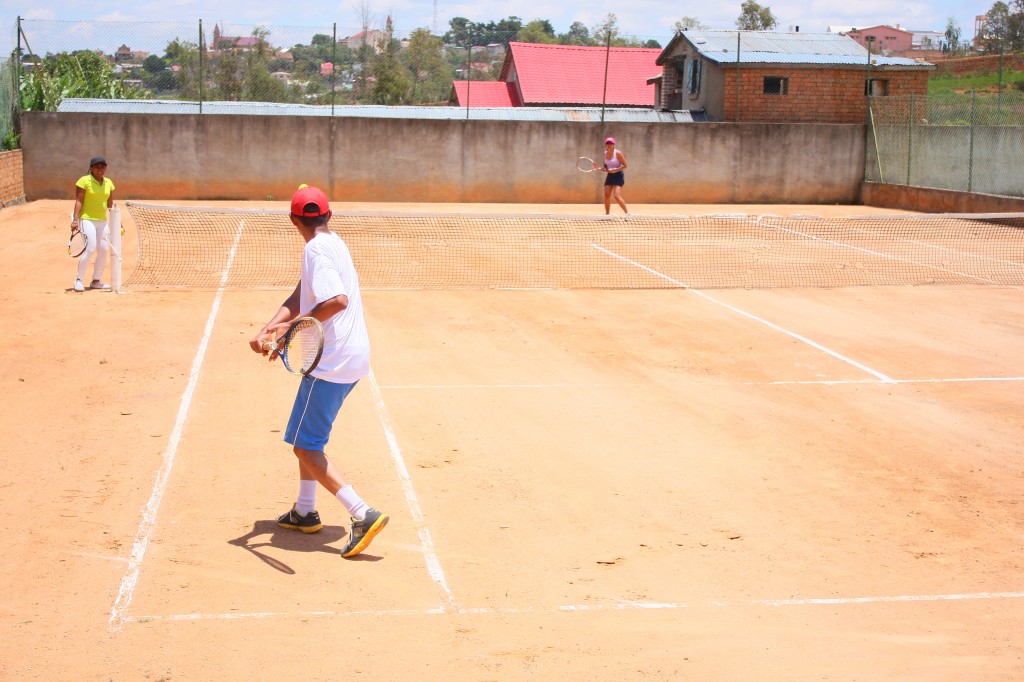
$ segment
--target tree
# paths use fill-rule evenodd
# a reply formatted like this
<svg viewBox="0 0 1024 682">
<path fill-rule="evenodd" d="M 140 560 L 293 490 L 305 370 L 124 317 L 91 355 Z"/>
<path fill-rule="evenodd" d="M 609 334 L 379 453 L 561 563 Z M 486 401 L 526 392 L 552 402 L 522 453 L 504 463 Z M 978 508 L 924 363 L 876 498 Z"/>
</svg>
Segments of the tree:
<svg viewBox="0 0 1024 682">
<path fill-rule="evenodd" d="M 769 7 L 765 6 L 763 7 L 754 0 L 745 0 L 741 6 L 741 13 L 735 23 L 738 30 L 761 31 L 766 31 L 774 29 L 777 25 L 777 20 L 772 13 Z"/>
<path fill-rule="evenodd" d="M 984 33 L 979 40 L 979 47 L 986 52 L 1007 52 L 1024 50 L 1024 0 L 1011 0 L 1011 5 L 998 0 L 986 14 L 986 21 Z"/>
<path fill-rule="evenodd" d="M 694 17 L 688 16 L 683 16 L 681 19 L 675 22 L 674 29 L 676 32 L 680 32 L 688 30 L 701 31 L 708 30 L 710 27 Z"/>
<path fill-rule="evenodd" d="M 434 103 L 446 101 L 451 90 L 453 78 L 453 70 L 444 57 L 444 46 L 441 38 L 433 35 L 425 28 L 418 28 L 410 35 L 407 47 L 399 53 L 399 58 L 408 69 L 412 79 L 412 103 Z"/>
<path fill-rule="evenodd" d="M 557 43 L 557 38 L 554 30 L 549 21 L 537 19 L 530 22 L 520 29 L 516 37 L 519 42 L 549 44 Z"/>
<path fill-rule="evenodd" d="M 619 32 L 617 16 L 613 13 L 608 13 L 602 22 L 593 27 L 592 33 L 594 42 L 599 45 L 611 45 L 616 46 L 620 44 L 618 41 Z"/>
<path fill-rule="evenodd" d="M 589 29 L 581 22 L 575 20 L 571 25 L 567 33 L 558 35 L 559 43 L 565 45 L 592 45 Z"/>
<path fill-rule="evenodd" d="M 64 98 L 73 97 L 119 99 L 135 99 L 145 96 L 136 87 L 126 84 L 123 76 L 116 75 L 110 62 L 94 51 L 77 51 L 70 54 L 66 53 L 46 57 L 40 65 L 24 75 L 19 93 L 21 110 L 55 111 Z"/>
<path fill-rule="evenodd" d="M 166 69 L 167 64 L 163 59 L 156 55 L 149 55 L 143 62 L 143 68 L 151 74 L 156 74 Z"/>
<path fill-rule="evenodd" d="M 386 38 L 383 51 L 374 62 L 372 71 L 375 81 L 371 94 L 371 103 L 386 105 L 399 105 L 409 103 L 412 87 L 408 72 L 398 58 L 399 43 L 393 39 L 393 24 L 389 15 L 385 25 L 385 34 Z"/>
<path fill-rule="evenodd" d="M 947 52 L 956 53 L 960 51 L 960 43 L 961 31 L 957 21 L 954 17 L 948 17 L 945 33 L 945 42 L 942 49 Z"/>
</svg>

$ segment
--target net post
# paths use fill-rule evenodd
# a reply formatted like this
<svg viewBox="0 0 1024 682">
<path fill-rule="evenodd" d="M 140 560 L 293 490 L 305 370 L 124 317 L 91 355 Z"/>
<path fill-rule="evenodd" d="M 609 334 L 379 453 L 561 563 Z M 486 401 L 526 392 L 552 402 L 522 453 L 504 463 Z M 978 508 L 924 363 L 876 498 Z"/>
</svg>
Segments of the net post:
<svg viewBox="0 0 1024 682">
<path fill-rule="evenodd" d="M 122 249 L 121 216 L 121 211 L 119 205 L 115 204 L 111 207 L 108 224 L 110 236 L 111 253 L 111 288 L 113 293 L 124 293 L 121 289 L 122 285 L 122 262 L 121 253 Z"/>
</svg>

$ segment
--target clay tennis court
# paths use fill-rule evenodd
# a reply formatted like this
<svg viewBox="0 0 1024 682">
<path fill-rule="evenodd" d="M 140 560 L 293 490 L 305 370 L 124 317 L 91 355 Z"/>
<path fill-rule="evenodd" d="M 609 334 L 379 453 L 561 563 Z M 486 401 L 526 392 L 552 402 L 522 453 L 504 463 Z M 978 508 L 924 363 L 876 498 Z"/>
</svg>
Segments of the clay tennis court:
<svg viewBox="0 0 1024 682">
<path fill-rule="evenodd" d="M 365 679 L 370 680 L 1014 680 L 1024 675 L 1022 405 L 1024 398 L 1024 293 L 1019 286 L 918 286 L 686 290 L 682 289 L 366 290 L 364 300 L 373 349 L 373 372 L 346 401 L 328 450 L 363 497 L 392 516 L 389 527 L 354 561 L 338 557 L 350 524 L 342 506 L 321 490 L 317 503 L 326 528 L 312 536 L 278 529 L 272 520 L 291 506 L 297 489 L 295 458 L 281 439 L 296 379 L 253 354 L 246 344 L 287 293 L 272 289 L 70 292 L 75 265 L 63 252 L 69 201 L 38 201 L 0 211 L 9 246 L 1 254 L 8 324 L 3 347 L 3 529 L 6 572 L 0 678 L 15 680 Z M 886 213 L 869 207 L 634 206 L 643 213 Z M 334 209 L 601 212 L 600 206 L 339 205 Z M 126 278 L 138 241 L 126 211 Z"/>
</svg>

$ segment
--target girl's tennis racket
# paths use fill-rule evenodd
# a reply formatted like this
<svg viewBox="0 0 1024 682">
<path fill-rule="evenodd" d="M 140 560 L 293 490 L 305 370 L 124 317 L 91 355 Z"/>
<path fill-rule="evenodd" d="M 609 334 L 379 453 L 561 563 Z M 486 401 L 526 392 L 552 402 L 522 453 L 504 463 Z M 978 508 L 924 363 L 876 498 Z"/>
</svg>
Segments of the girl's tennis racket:
<svg viewBox="0 0 1024 682">
<path fill-rule="evenodd" d="M 280 357 L 287 371 L 293 374 L 307 375 L 316 367 L 322 355 L 324 343 L 324 335 L 322 326 L 319 320 L 311 317 L 301 317 L 293 323 L 285 334 L 274 342 L 263 342 L 264 350 L 271 351 Z"/>
<path fill-rule="evenodd" d="M 87 248 L 88 241 L 86 235 L 77 229 L 72 232 L 67 244 L 68 255 L 75 258 L 81 256 Z"/>
<path fill-rule="evenodd" d="M 580 157 L 577 161 L 576 166 L 579 171 L 586 172 L 592 172 L 600 169 L 602 167 L 596 163 L 589 157 Z"/>
</svg>

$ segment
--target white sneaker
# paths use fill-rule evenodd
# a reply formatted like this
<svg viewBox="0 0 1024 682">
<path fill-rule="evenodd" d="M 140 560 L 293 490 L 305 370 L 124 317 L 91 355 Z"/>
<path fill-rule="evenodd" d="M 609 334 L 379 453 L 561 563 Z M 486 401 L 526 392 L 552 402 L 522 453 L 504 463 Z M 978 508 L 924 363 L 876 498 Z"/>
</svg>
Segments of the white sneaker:
<svg viewBox="0 0 1024 682">
<path fill-rule="evenodd" d="M 85 289 L 81 280 L 76 280 L 74 284 L 74 291 L 79 292 L 84 292 Z"/>
<path fill-rule="evenodd" d="M 111 288 L 110 285 L 99 280 L 93 280 L 90 285 L 90 289 L 97 289 L 106 290 Z"/>
</svg>

